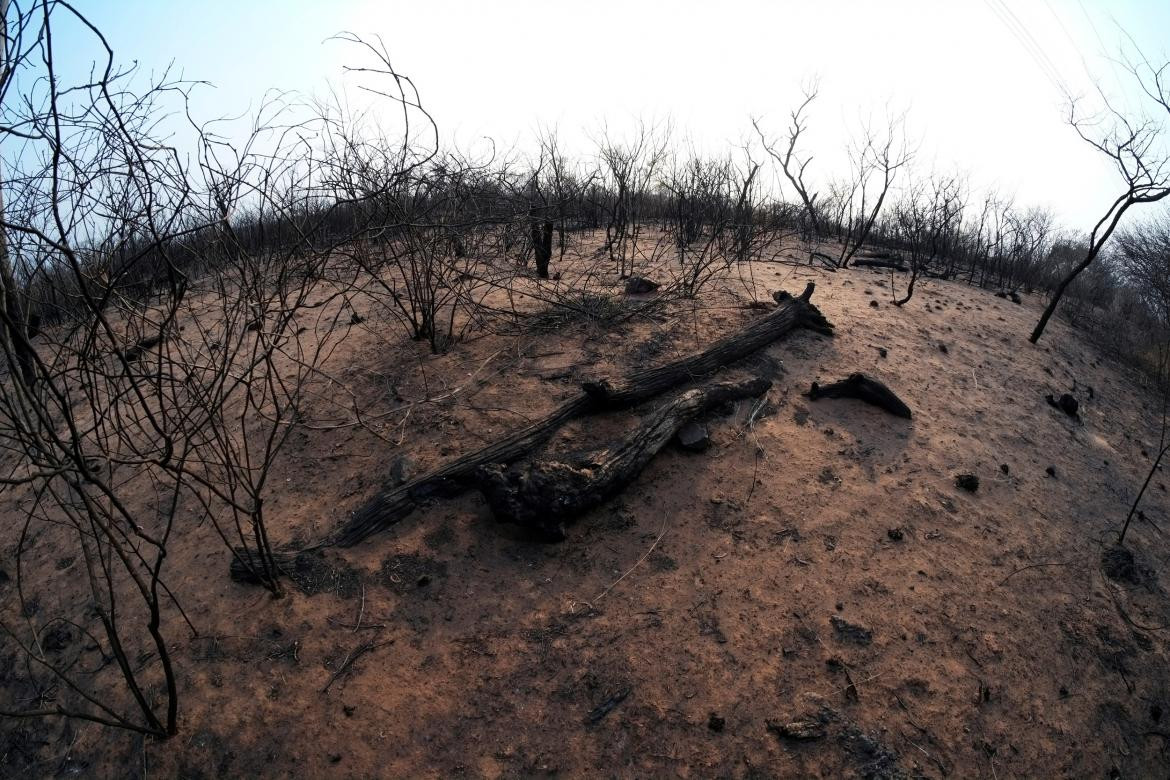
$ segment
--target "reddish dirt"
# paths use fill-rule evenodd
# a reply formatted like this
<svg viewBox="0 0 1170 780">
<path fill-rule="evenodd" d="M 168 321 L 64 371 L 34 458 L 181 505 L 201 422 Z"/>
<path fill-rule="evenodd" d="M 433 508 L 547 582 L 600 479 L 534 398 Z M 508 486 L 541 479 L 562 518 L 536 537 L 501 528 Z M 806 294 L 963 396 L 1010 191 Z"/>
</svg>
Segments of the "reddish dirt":
<svg viewBox="0 0 1170 780">
<path fill-rule="evenodd" d="M 1141 585 L 1116 584 L 1100 572 L 1101 554 L 1147 472 L 1158 431 L 1157 398 L 1063 323 L 1054 323 L 1038 347 L 1025 341 L 1041 302 L 1027 295 L 1022 306 L 958 283 L 927 280 L 904 309 L 890 304 L 889 274 L 873 271 L 826 272 L 758 262 L 750 274 L 720 281 L 700 297 L 611 328 L 575 319 L 554 330 L 485 334 L 434 357 L 373 311 L 330 358 L 335 377 L 377 411 L 383 441 L 360 426 L 300 431 L 292 439 L 269 510 L 277 540 L 313 540 L 333 528 L 375 491 L 400 453 L 423 469 L 478 447 L 574 394 L 579 378 L 663 362 L 707 343 L 760 313 L 742 304 L 816 280 L 814 301 L 837 328 L 834 339 L 798 331 L 740 370 L 769 370 L 777 378 L 761 415 L 746 401 L 732 415 L 712 418 L 713 447 L 701 455 L 664 451 L 623 495 L 574 523 L 564 544 L 542 546 L 493 521 L 478 494 L 438 502 L 356 548 L 327 553 L 315 596 L 294 589 L 279 601 L 227 578 L 228 553 L 207 527 L 184 529 L 170 558 L 168 579 L 200 633 L 192 638 L 174 614 L 168 617 L 180 678 L 180 734 L 162 743 L 82 723 L 0 721 L 0 775 L 396 777 L 661 776 L 696 777 L 901 777 L 1166 776 L 1170 735 L 1170 657 L 1166 626 L 1167 488 L 1157 474 L 1129 543 L 1146 575 Z M 809 384 L 843 378 L 858 370 L 887 382 L 914 410 L 910 422 L 852 400 L 807 400 Z M 630 414 L 572 423 L 552 446 L 571 449 L 624 430 Z M 1070 391 L 1081 399 L 1081 423 L 1048 406 L 1044 394 Z M 974 494 L 955 487 L 961 472 L 980 477 Z M 322 420 L 339 413 L 322 399 L 316 409 Z M 37 555 L 53 557 L 51 538 Z"/>
</svg>

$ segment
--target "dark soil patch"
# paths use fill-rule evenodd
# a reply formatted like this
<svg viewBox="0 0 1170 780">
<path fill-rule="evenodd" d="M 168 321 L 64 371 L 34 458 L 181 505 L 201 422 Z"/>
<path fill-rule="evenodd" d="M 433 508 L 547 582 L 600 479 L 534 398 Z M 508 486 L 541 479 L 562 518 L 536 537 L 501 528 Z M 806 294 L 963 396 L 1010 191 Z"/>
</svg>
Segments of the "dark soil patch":
<svg viewBox="0 0 1170 780">
<path fill-rule="evenodd" d="M 328 592 L 347 599 L 358 594 L 362 581 L 362 573 L 344 563 L 330 561 L 324 553 L 318 551 L 301 553 L 296 556 L 288 573 L 289 577 L 304 594 L 310 596 Z"/>
<path fill-rule="evenodd" d="M 391 590 L 398 592 L 406 592 L 430 585 L 447 575 L 447 564 L 430 557 L 414 553 L 392 555 L 383 560 L 381 571 L 381 582 Z"/>
</svg>

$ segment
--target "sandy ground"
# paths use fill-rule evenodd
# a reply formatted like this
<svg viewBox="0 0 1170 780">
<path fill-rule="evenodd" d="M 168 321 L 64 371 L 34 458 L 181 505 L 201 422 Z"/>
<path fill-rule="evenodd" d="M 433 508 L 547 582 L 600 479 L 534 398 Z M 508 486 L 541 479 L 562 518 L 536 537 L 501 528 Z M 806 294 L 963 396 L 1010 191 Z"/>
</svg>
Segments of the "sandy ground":
<svg viewBox="0 0 1170 780">
<path fill-rule="evenodd" d="M 837 328 L 834 339 L 798 331 L 737 371 L 766 370 L 776 377 L 765 411 L 749 423 L 749 404 L 711 420 L 713 447 L 702 455 L 664 451 L 623 495 L 575 523 L 565 543 L 541 546 L 494 522 L 478 494 L 440 501 L 359 547 L 327 556 L 335 576 L 313 596 L 293 589 L 279 601 L 227 577 L 228 553 L 206 528 L 185 530 L 173 554 L 169 578 L 200 633 L 196 638 L 170 622 L 181 686 L 180 735 L 162 744 L 84 724 L 0 721 L 0 774 L 7 776 L 577 777 L 1165 777 L 1170 765 L 1170 677 L 1165 589 L 1167 500 L 1163 477 L 1157 474 L 1130 542 L 1146 575 L 1142 585 L 1119 585 L 1102 576 L 1099 563 L 1108 532 L 1123 519 L 1157 442 L 1156 399 L 1135 385 L 1135 378 L 1057 321 L 1037 348 L 1025 341 L 1041 302 L 1032 296 L 1019 305 L 958 283 L 927 280 L 903 310 L 891 305 L 887 273 L 855 270 L 836 273 L 758 262 L 748 280 L 726 279 L 700 298 L 609 329 L 577 320 L 560 329 L 482 336 L 433 357 L 372 312 L 334 356 L 338 376 L 365 399 L 446 397 L 381 420 L 389 445 L 359 428 L 301 431 L 292 440 L 269 511 L 278 541 L 316 539 L 372 495 L 400 454 L 422 469 L 483 445 L 572 395 L 583 377 L 665 362 L 760 315 L 742 304 L 816 281 L 814 301 Z M 888 383 L 915 411 L 909 422 L 854 401 L 807 400 L 808 386 L 861 370 Z M 630 414 L 572 424 L 552 446 L 572 449 L 623 430 Z M 1048 406 L 1043 396 L 1074 390 L 1082 403 L 1081 423 Z M 980 477 L 977 493 L 955 487 L 960 472 Z"/>
</svg>

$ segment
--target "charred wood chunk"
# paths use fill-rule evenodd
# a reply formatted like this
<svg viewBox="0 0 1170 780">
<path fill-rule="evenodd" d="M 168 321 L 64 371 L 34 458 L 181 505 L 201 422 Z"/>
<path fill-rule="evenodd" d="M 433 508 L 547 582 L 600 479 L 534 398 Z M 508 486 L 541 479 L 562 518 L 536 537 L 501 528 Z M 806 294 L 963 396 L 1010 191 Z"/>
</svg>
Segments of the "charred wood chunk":
<svg viewBox="0 0 1170 780">
<path fill-rule="evenodd" d="M 824 398 L 854 398 L 879 407 L 897 416 L 907 419 L 912 419 L 912 411 L 897 395 L 881 382 L 862 373 L 853 373 L 845 380 L 822 386 L 814 381 L 808 395 L 811 400 L 818 400 Z"/>
<path fill-rule="evenodd" d="M 1051 394 L 1046 396 L 1047 403 L 1052 406 L 1059 409 L 1072 418 L 1079 420 L 1079 401 L 1072 395 L 1068 393 L 1064 393 L 1058 399 Z"/>
</svg>

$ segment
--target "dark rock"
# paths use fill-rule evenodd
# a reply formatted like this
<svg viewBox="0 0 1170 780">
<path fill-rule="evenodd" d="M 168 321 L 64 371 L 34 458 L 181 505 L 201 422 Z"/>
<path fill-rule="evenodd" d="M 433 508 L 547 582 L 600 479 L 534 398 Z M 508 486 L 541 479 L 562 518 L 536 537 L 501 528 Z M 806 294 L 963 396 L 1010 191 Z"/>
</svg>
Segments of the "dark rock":
<svg viewBox="0 0 1170 780">
<path fill-rule="evenodd" d="M 1079 420 L 1079 402 L 1075 397 L 1068 393 L 1064 393 L 1059 398 L 1055 398 L 1050 394 L 1046 396 L 1047 403 L 1052 406 L 1059 409 L 1069 416 Z"/>
<path fill-rule="evenodd" d="M 708 726 L 709 730 L 715 733 L 723 733 L 725 726 L 725 719 L 713 712 L 711 712 L 708 721 Z"/>
<path fill-rule="evenodd" d="M 879 304 L 877 300 L 871 300 L 869 304 L 872 308 L 878 308 Z"/>
<path fill-rule="evenodd" d="M 880 358 L 886 358 L 888 354 L 887 349 L 885 348 L 879 348 L 878 350 Z"/>
<path fill-rule="evenodd" d="M 904 538 L 904 531 L 900 528 L 892 528 L 887 531 L 887 535 L 890 540 L 895 541 L 902 541 Z"/>
<path fill-rule="evenodd" d="M 625 292 L 628 294 L 644 294 L 653 292 L 659 288 L 660 284 L 640 276 L 633 276 L 628 279 L 625 286 Z"/>
<path fill-rule="evenodd" d="M 1000 464 L 1000 470 L 1004 475 L 1008 475 L 1010 472 L 1010 468 L 1008 464 L 1004 463 L 1005 464 Z"/>
<path fill-rule="evenodd" d="M 851 623 L 833 614 L 830 618 L 831 624 L 838 639 L 862 645 L 869 645 L 872 641 L 872 631 L 860 625 Z"/>
<path fill-rule="evenodd" d="M 1056 474 L 1055 467 L 1050 465 L 1046 468 L 1046 472 L 1047 476 L 1055 478 Z"/>
<path fill-rule="evenodd" d="M 351 316 L 350 322 L 354 325 L 360 324 L 364 322 L 364 318 L 358 312 L 354 311 Z"/>
<path fill-rule="evenodd" d="M 973 493 L 978 490 L 980 482 L 978 477 L 973 474 L 958 474 L 955 479 L 956 486 L 969 492 Z"/>
<path fill-rule="evenodd" d="M 938 346 L 940 351 L 944 354 L 948 354 L 949 350 L 946 344 L 941 344 L 941 342 Z"/>
<path fill-rule="evenodd" d="M 706 426 L 694 421 L 683 426 L 676 435 L 677 442 L 684 449 L 691 452 L 702 452 L 709 448 L 710 444 L 709 432 Z"/>
<path fill-rule="evenodd" d="M 1018 305 L 1022 304 L 1022 300 L 1019 294 L 1014 291 L 1010 293 L 1010 298 L 1012 302 Z"/>
</svg>

